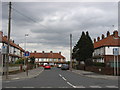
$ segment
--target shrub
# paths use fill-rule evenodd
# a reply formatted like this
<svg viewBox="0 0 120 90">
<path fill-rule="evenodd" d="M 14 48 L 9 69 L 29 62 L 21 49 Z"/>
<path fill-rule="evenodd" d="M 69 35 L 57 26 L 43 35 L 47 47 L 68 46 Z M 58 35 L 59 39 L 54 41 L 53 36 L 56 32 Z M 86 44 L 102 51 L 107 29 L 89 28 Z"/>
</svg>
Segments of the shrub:
<svg viewBox="0 0 120 90">
<path fill-rule="evenodd" d="M 88 66 L 92 66 L 93 64 L 92 58 L 89 58 L 85 60 L 85 65 Z"/>
<path fill-rule="evenodd" d="M 17 64 L 24 64 L 24 59 L 21 58 L 19 59 L 14 63 Z"/>
<path fill-rule="evenodd" d="M 95 62 L 97 63 L 93 63 L 94 66 L 98 66 L 105 67 L 105 63 Z"/>
</svg>

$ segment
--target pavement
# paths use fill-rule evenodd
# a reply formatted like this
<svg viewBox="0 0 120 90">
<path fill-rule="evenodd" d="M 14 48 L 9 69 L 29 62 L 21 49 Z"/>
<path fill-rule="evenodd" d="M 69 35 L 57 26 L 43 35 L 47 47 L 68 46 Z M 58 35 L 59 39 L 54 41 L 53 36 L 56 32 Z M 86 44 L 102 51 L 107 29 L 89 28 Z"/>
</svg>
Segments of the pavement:
<svg viewBox="0 0 120 90">
<path fill-rule="evenodd" d="M 92 72 L 82 70 L 78 70 L 72 69 L 72 71 L 70 72 L 76 73 L 82 76 L 94 78 L 106 79 L 113 80 L 118 80 L 119 76 L 105 75 L 103 75 Z M 69 71 L 70 71 L 70 70 L 69 69 Z"/>
<path fill-rule="evenodd" d="M 31 70 L 28 70 L 28 76 L 26 72 L 17 73 L 17 74 L 8 75 L 8 79 L 7 80 L 5 75 L 3 76 L 2 77 L 3 82 L 4 81 L 17 80 L 25 79 L 32 78 L 37 76 L 41 73 L 43 72 L 41 71 L 45 70 L 41 67 L 36 68 Z"/>
</svg>

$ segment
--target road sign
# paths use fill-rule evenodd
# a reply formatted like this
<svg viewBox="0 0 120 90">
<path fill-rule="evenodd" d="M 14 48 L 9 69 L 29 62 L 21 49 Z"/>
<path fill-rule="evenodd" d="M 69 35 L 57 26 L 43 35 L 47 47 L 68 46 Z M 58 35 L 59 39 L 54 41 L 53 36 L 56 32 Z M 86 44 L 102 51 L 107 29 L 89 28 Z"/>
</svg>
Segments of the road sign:
<svg viewBox="0 0 120 90">
<path fill-rule="evenodd" d="M 7 54 L 7 46 L 2 46 L 2 50 L 1 53 L 3 54 Z"/>
<path fill-rule="evenodd" d="M 119 48 L 113 48 L 113 55 L 118 56 L 119 54 Z"/>
<path fill-rule="evenodd" d="M 30 56 L 30 54 L 27 50 L 27 52 L 25 52 L 24 56 Z"/>
</svg>

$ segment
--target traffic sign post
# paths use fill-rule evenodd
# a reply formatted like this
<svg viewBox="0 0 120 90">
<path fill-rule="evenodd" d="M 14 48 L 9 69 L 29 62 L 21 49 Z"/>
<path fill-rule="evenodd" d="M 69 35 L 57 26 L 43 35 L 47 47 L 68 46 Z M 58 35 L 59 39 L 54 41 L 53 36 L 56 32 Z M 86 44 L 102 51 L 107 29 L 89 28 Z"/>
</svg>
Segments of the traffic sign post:
<svg viewBox="0 0 120 90">
<path fill-rule="evenodd" d="M 119 48 L 113 48 L 114 61 L 114 75 L 117 75 L 115 74 L 119 75 L 119 65 L 118 58 L 119 52 Z M 114 58 L 117 57 L 117 60 Z M 116 72 L 116 68 L 117 66 L 117 70 Z M 117 64 L 116 65 L 116 63 L 117 63 Z"/>
<path fill-rule="evenodd" d="M 118 56 L 119 54 L 119 48 L 113 48 L 113 54 L 114 56 Z"/>
<path fill-rule="evenodd" d="M 7 46 L 2 46 L 2 50 L 1 53 L 3 54 L 7 54 Z"/>
<path fill-rule="evenodd" d="M 24 54 L 24 55 L 26 58 L 27 59 L 30 55 L 30 54 L 27 50 Z M 26 73 L 28 77 L 28 60 L 26 62 L 26 67 L 27 65 L 26 69 Z"/>
</svg>

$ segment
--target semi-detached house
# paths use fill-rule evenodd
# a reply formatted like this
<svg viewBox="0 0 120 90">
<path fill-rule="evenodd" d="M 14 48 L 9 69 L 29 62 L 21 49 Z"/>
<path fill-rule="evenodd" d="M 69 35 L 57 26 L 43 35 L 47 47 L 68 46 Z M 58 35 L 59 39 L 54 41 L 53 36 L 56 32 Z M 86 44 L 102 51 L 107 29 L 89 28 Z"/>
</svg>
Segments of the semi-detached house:
<svg viewBox="0 0 120 90">
<path fill-rule="evenodd" d="M 22 49 L 19 45 L 14 43 L 14 40 L 10 40 L 9 54 L 9 63 L 13 63 L 20 58 L 22 58 L 24 54 L 24 49 Z M 4 36 L 2 31 L 0 31 L 0 36 L 1 38 L 0 43 L 0 47 L 5 46 L 7 46 L 8 42 L 8 40 L 7 36 Z M 3 64 L 5 61 L 6 55 L 4 54 L 2 54 Z"/>
<path fill-rule="evenodd" d="M 61 53 L 62 52 L 56 53 L 52 52 L 54 51 L 46 52 L 45 51 L 39 52 L 35 51 L 30 53 L 30 57 L 34 57 L 35 58 L 35 62 L 41 64 L 52 64 L 50 65 L 62 64 L 66 63 L 66 59 L 65 58 Z"/>
<path fill-rule="evenodd" d="M 100 40 L 100 37 L 97 37 L 97 41 L 95 38 L 94 41 L 94 48 L 93 59 L 94 57 L 93 61 L 96 62 L 106 63 L 106 65 L 108 65 L 112 67 L 113 67 L 114 59 L 113 48 L 119 48 L 119 51 L 118 60 L 120 60 L 120 36 L 119 37 L 118 32 L 116 29 L 113 33 L 113 34 L 110 35 L 110 34 L 109 30 L 106 35 L 106 38 L 104 34 L 103 33 Z M 119 62 L 119 67 L 120 65 L 120 61 Z"/>
</svg>

